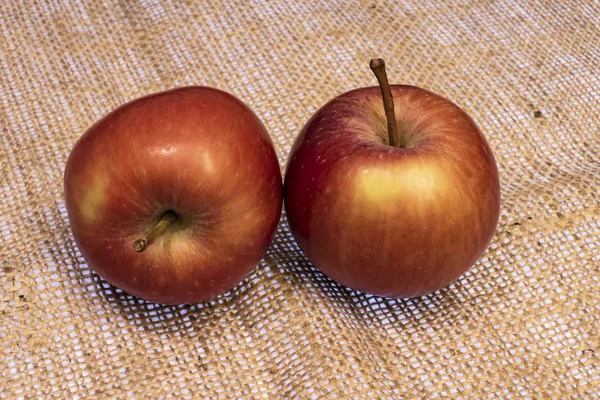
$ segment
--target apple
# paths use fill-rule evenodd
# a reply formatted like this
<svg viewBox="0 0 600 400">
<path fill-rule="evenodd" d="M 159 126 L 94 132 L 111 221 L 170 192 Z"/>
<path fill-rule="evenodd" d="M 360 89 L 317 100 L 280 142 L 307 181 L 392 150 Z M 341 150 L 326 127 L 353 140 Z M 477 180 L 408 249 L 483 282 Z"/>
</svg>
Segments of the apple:
<svg viewBox="0 0 600 400">
<path fill-rule="evenodd" d="M 371 67 L 380 82 L 380 87 L 365 87 L 341 94 L 320 108 L 303 127 L 292 148 L 286 168 L 284 198 L 290 229 L 300 248 L 315 266 L 332 279 L 350 288 L 383 297 L 396 298 L 416 297 L 436 291 L 454 281 L 477 261 L 489 244 L 495 232 L 499 216 L 500 194 L 498 171 L 492 151 L 474 121 L 456 104 L 427 90 L 412 86 L 388 84 L 383 59 L 371 60 Z"/>
<path fill-rule="evenodd" d="M 273 143 L 265 127 L 251 109 L 232 95 L 210 87 L 185 87 L 143 97 L 116 108 L 86 131 L 73 148 L 66 165 L 64 177 L 65 200 L 73 235 L 88 265 L 104 279 L 124 291 L 149 301 L 173 305 L 206 301 L 233 288 L 254 268 L 268 248 L 279 220 L 282 206 L 282 177 Z"/>
</svg>

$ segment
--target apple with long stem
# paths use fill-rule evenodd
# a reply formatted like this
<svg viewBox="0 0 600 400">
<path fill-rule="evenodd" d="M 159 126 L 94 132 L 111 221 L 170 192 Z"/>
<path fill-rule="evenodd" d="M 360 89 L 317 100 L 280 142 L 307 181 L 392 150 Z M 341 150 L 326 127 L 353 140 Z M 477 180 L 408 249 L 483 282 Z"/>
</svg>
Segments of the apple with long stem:
<svg viewBox="0 0 600 400">
<path fill-rule="evenodd" d="M 279 220 L 282 204 L 282 185 L 280 169 L 272 142 L 263 124 L 245 104 L 230 94 L 209 87 L 185 87 L 144 97 L 117 108 L 91 127 L 74 146 L 65 169 L 64 186 L 67 209 L 74 237 L 88 265 L 110 283 L 138 297 L 164 304 L 180 304 L 206 301 L 234 287 L 253 269 L 268 248 Z"/>
<path fill-rule="evenodd" d="M 356 89 L 338 96 L 320 108 L 306 124 L 293 145 L 286 168 L 284 198 L 290 229 L 301 249 L 317 268 L 336 281 L 351 288 L 385 297 L 414 297 L 434 292 L 455 280 L 475 263 L 490 243 L 498 222 L 500 203 L 499 178 L 495 159 L 484 137 L 472 119 L 459 107 L 447 99 L 419 87 L 388 84 L 383 60 L 375 59 L 370 64 L 381 86 Z"/>
</svg>

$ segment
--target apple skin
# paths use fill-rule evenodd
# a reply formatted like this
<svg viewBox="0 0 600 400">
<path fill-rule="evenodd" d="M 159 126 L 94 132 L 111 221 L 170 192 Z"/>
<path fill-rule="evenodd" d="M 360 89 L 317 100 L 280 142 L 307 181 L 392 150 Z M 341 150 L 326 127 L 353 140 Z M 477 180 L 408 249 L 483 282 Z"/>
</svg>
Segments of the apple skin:
<svg viewBox="0 0 600 400">
<path fill-rule="evenodd" d="M 88 265 L 108 282 L 131 294 L 150 301 L 172 305 L 207 301 L 237 285 L 257 264 L 269 246 L 279 221 L 282 205 L 282 181 L 280 168 L 270 136 L 262 123 L 246 105 L 228 93 L 208 87 L 185 87 L 140 98 L 115 109 L 87 130 L 75 145 L 67 161 L 64 178 L 65 201 L 74 237 Z M 168 210 L 178 213 L 178 219 L 143 252 L 136 252 L 133 245 L 136 240 L 144 237 Z"/>
<path fill-rule="evenodd" d="M 350 288 L 383 297 L 396 298 L 415 297 L 431 293 L 451 283 L 471 267 L 487 248 L 495 232 L 499 216 L 500 194 L 498 171 L 494 157 L 484 137 L 471 118 L 459 107 L 443 97 L 415 86 L 391 85 L 395 115 L 403 141 L 407 144 L 404 148 L 389 146 L 386 119 L 379 87 L 360 88 L 338 96 L 318 110 L 302 129 L 293 146 L 287 163 L 284 187 L 284 201 L 290 229 L 300 248 L 313 264 L 332 279 Z"/>
</svg>

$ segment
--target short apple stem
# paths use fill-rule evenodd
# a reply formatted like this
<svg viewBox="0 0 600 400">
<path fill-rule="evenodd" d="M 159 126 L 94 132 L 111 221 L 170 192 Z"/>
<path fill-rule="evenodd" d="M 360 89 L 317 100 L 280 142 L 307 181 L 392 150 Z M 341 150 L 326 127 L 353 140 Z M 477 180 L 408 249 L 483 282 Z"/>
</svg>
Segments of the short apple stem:
<svg viewBox="0 0 600 400">
<path fill-rule="evenodd" d="M 134 242 L 134 250 L 139 253 L 143 252 L 147 249 L 149 245 L 153 243 L 155 239 L 161 235 L 167 230 L 169 226 L 177 220 L 177 214 L 170 210 L 163 213 L 158 223 L 156 224 L 145 238 L 139 239 Z"/>
<path fill-rule="evenodd" d="M 389 142 L 390 145 L 395 147 L 400 145 L 399 140 L 397 123 L 396 122 L 393 99 L 385 68 L 385 63 L 383 59 L 379 58 L 377 59 L 371 59 L 370 63 L 370 67 L 378 80 L 382 95 L 384 108 L 387 121 Z"/>
</svg>

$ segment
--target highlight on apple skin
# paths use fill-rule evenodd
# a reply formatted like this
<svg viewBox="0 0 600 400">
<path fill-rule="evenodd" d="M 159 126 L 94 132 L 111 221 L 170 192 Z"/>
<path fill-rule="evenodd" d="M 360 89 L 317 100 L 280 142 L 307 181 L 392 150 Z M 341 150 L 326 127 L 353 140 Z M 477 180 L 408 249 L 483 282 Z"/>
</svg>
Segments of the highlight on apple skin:
<svg viewBox="0 0 600 400">
<path fill-rule="evenodd" d="M 350 288 L 383 297 L 402 298 L 421 296 L 447 286 L 470 268 L 485 251 L 495 233 L 500 211 L 500 188 L 497 166 L 490 147 L 475 123 L 461 108 L 445 98 L 418 87 L 402 85 L 387 85 L 383 60 L 372 60 L 372 69 L 378 74 L 381 86 L 361 88 L 339 95 L 319 109 L 305 125 L 293 145 L 286 168 L 284 198 L 290 229 L 300 248 L 313 264 L 332 279 Z M 385 108 L 381 96 L 389 89 Z"/>
<path fill-rule="evenodd" d="M 270 136 L 261 121 L 244 103 L 228 93 L 210 87 L 184 87 L 140 98 L 115 109 L 90 128 L 75 145 L 67 161 L 64 178 L 65 201 L 74 237 L 88 265 L 108 282 L 135 296 L 162 304 L 182 304 L 206 301 L 233 288 L 255 267 L 269 246 L 278 223 L 282 206 L 282 180 L 278 161 Z"/>
</svg>

